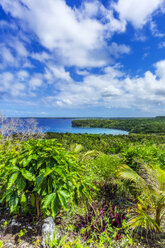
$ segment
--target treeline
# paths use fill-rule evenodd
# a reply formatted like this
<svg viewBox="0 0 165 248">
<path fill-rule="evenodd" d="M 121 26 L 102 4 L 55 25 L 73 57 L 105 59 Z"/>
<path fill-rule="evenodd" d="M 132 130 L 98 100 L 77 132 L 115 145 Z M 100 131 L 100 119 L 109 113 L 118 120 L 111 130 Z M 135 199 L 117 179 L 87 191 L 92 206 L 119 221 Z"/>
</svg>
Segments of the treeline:
<svg viewBox="0 0 165 248">
<path fill-rule="evenodd" d="M 106 153 L 106 154 L 111 153 L 119 153 L 124 149 L 126 149 L 133 145 L 140 145 L 138 144 L 144 145 L 151 144 L 160 145 L 165 143 L 165 136 L 161 135 L 156 135 L 146 134 L 148 135 L 141 134 L 119 135 L 113 135 L 85 134 L 79 134 L 63 133 L 59 133 L 49 132 L 45 134 L 45 138 L 47 139 L 51 139 L 55 138 L 60 143 L 68 150 L 69 150 L 72 144 L 81 144 L 83 147 L 83 151 L 94 150 L 100 151 Z"/>
<path fill-rule="evenodd" d="M 100 119 L 80 120 L 73 120 L 72 122 L 72 126 L 75 127 L 79 127 L 106 128 L 119 129 L 127 131 L 131 133 L 152 134 L 150 133 L 163 134 L 165 133 L 165 118 L 161 117 L 157 117 L 155 118 L 146 118 L 126 119 L 108 119 L 110 120 L 104 119 Z"/>
</svg>

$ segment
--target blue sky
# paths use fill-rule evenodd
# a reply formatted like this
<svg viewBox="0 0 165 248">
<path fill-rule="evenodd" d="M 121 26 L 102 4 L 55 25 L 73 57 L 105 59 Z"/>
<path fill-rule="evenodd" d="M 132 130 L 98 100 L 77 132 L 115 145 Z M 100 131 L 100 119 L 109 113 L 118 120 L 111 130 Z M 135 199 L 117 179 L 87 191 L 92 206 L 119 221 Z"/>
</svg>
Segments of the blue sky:
<svg viewBox="0 0 165 248">
<path fill-rule="evenodd" d="M 0 111 L 7 116 L 31 116 L 78 117 L 99 116 L 104 117 L 131 116 L 148 116 L 165 115 L 165 0 L 128 0 L 104 1 L 94 0 L 88 1 L 74 0 L 0 0 Z"/>
</svg>

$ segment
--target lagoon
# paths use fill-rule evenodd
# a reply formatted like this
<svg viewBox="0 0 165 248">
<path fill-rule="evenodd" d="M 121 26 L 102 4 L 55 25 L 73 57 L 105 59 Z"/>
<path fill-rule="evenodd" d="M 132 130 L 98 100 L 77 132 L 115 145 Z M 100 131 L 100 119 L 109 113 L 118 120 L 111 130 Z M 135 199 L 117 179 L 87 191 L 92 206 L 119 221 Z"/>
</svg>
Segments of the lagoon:
<svg viewBox="0 0 165 248">
<path fill-rule="evenodd" d="M 76 127 L 72 127 L 72 120 L 76 120 L 75 119 L 67 118 L 35 118 L 36 122 L 37 121 L 39 129 L 40 128 L 42 128 L 43 132 L 47 132 L 66 133 L 78 133 L 99 134 L 103 134 L 120 135 L 126 135 L 129 133 L 127 132 L 122 130 L 103 128 L 86 128 Z M 23 117 L 22 119 L 24 119 Z M 25 119 L 27 119 L 26 117 Z"/>
</svg>

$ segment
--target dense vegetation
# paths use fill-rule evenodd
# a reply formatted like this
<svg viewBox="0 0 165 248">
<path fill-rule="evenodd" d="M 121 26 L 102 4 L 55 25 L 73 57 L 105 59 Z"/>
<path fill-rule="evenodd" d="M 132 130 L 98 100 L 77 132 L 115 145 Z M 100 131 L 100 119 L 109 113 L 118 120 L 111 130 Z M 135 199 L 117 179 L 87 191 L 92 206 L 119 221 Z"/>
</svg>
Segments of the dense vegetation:
<svg viewBox="0 0 165 248">
<path fill-rule="evenodd" d="M 119 129 L 127 131 L 131 133 L 135 133 L 150 134 L 154 133 L 161 134 L 165 134 L 165 117 L 158 117 L 154 118 L 149 118 L 121 119 L 98 119 L 78 120 L 73 120 L 72 122 L 72 126 L 75 127 L 91 127 L 106 128 Z"/>
<path fill-rule="evenodd" d="M 90 197 L 89 191 L 86 185 L 90 186 L 90 182 L 82 175 L 85 170 L 82 166 L 78 165 L 74 157 L 63 149 L 55 140 L 36 140 L 32 139 L 27 141 L 7 147 L 9 144 L 5 144 L 5 152 L 3 149 L 0 154 L 1 168 L 0 178 L 1 184 L 1 202 L 9 207 L 11 213 L 19 213 L 36 212 L 38 217 L 40 214 L 40 210 L 43 214 L 55 216 L 60 208 L 67 209 L 69 203 L 78 202 L 79 196 L 84 197 L 84 195 Z"/>
<path fill-rule="evenodd" d="M 66 134 L 59 133 L 48 132 L 45 137 L 46 139 L 50 139 L 54 138 L 58 140 L 63 146 L 64 147 L 69 150 L 73 148 L 71 144 L 81 144 L 83 147 L 83 151 L 94 150 L 100 151 L 107 154 L 109 153 L 112 154 L 119 153 L 124 149 L 128 149 L 130 146 L 135 145 L 141 144 L 147 146 L 148 144 L 157 145 L 164 144 L 165 142 L 165 136 L 163 135 L 152 135 L 146 134 L 148 135 L 141 134 L 119 135 L 110 135 L 88 134 L 78 134 L 64 133 Z"/>
<path fill-rule="evenodd" d="M 86 248 L 96 247 L 100 248 L 113 247 L 164 247 L 164 245 L 157 246 L 159 240 L 160 234 L 164 232 L 165 200 L 165 135 L 161 134 L 150 134 L 108 135 L 46 133 L 44 137 L 30 138 L 23 141 L 20 139 L 20 135 L 9 136 L 1 136 L 0 141 L 0 205 L 1 209 L 6 209 L 11 217 L 16 216 L 32 216 L 37 221 L 42 220 L 47 216 L 52 216 L 57 225 L 58 238 L 54 234 L 54 239 L 47 242 L 47 247 Z M 155 120 L 149 120 L 147 125 L 158 122 L 163 128 L 164 118 L 155 118 Z M 141 123 L 141 120 L 130 120 L 137 122 Z M 103 120 L 98 120 L 99 124 Z M 92 120 L 93 123 L 98 121 Z M 106 120 L 105 123 L 111 122 Z M 146 118 L 143 122 L 147 122 Z M 138 128 L 135 124 L 134 128 Z"/>
</svg>

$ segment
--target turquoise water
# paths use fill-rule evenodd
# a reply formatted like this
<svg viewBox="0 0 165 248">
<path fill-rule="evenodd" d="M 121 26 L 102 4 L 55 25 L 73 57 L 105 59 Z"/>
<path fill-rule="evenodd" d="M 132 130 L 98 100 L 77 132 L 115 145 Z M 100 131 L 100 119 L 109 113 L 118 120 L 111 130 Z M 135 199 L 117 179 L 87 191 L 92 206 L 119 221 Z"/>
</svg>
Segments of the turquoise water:
<svg viewBox="0 0 165 248">
<path fill-rule="evenodd" d="M 72 120 L 74 119 L 58 119 L 40 118 L 36 118 L 37 124 L 38 122 L 38 127 L 42 128 L 43 132 L 51 132 L 64 133 L 68 132 L 69 133 L 79 133 L 98 134 L 108 134 L 117 135 L 121 134 L 124 135 L 128 134 L 128 132 L 121 130 L 114 129 L 100 128 L 88 128 L 72 127 Z"/>
</svg>

